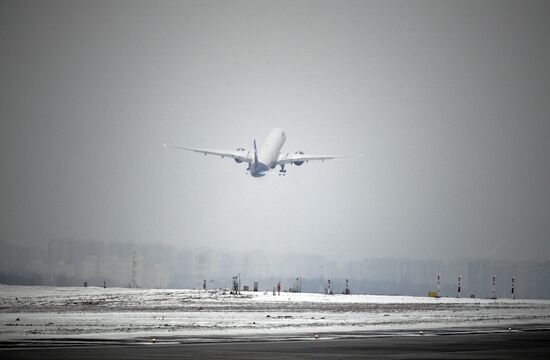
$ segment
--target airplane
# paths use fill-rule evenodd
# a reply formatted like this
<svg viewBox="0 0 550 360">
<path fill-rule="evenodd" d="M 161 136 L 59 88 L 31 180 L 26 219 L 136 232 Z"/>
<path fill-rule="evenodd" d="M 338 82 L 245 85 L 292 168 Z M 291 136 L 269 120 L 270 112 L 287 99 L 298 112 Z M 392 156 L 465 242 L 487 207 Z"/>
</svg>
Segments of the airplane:
<svg viewBox="0 0 550 360">
<path fill-rule="evenodd" d="M 223 158 L 228 157 L 233 158 L 237 163 L 248 162 L 247 172 L 253 177 L 262 177 L 277 166 L 280 166 L 279 175 L 285 176 L 286 172 L 285 165 L 290 164 L 301 166 L 305 162 L 317 160 L 325 161 L 331 159 L 349 157 L 349 155 L 318 155 L 306 154 L 302 151 L 298 151 L 294 153 L 285 153 L 280 151 L 286 140 L 286 135 L 283 129 L 275 128 L 269 132 L 264 143 L 258 151 L 255 139 L 254 141 L 254 150 L 250 151 L 243 148 L 239 148 L 235 150 L 221 150 L 213 149 L 193 148 L 164 144 L 164 147 L 170 146 L 170 147 L 204 154 L 205 155 L 215 155 Z"/>
</svg>

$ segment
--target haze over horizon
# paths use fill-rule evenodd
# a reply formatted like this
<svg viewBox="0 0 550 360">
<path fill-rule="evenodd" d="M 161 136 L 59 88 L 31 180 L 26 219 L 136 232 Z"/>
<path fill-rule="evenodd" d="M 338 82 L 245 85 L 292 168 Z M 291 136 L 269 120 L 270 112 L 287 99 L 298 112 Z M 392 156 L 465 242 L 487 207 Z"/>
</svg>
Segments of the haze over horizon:
<svg viewBox="0 0 550 360">
<path fill-rule="evenodd" d="M 339 260 L 384 257 L 435 259 L 479 258 L 550 261 L 550 95 L 550 3 L 543 1 L 348 1 L 190 1 L 174 2 L 122 1 L 53 1 L 4 1 L 0 3 L 0 192 L 0 239 L 32 245 L 59 238 L 129 241 L 268 252 L 316 254 Z M 163 143 L 209 148 L 251 148 L 255 138 L 260 145 L 269 129 L 282 126 L 288 137 L 282 151 L 364 155 L 288 167 L 288 175 L 253 178 L 244 174 L 245 164 L 161 147 Z"/>
</svg>

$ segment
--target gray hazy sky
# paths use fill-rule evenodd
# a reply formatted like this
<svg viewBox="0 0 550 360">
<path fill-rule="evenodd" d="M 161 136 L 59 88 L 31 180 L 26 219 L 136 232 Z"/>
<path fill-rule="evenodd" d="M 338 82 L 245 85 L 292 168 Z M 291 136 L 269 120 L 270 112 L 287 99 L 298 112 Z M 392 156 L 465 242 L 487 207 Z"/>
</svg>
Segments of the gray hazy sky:
<svg viewBox="0 0 550 360">
<path fill-rule="evenodd" d="M 194 246 L 322 254 L 339 259 L 387 256 L 453 259 L 459 257 L 528 259 L 550 259 L 550 4 L 546 1 L 267 1 L 5 1 L 0 2 L 0 238 L 10 241 L 41 242 L 57 238 L 160 242 Z M 365 156 L 288 168 L 286 179 L 277 176 L 254 179 L 238 171 L 246 167 L 229 160 L 161 148 L 162 143 L 219 148 L 251 147 L 254 138 L 261 142 L 271 127 L 284 127 L 288 137 L 284 150 L 323 153 L 361 153 Z"/>
</svg>

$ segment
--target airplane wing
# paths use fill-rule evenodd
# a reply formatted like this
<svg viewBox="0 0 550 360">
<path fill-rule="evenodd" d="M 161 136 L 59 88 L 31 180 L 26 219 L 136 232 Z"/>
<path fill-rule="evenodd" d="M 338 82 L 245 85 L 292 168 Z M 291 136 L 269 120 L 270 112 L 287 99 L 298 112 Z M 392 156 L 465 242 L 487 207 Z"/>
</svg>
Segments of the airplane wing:
<svg viewBox="0 0 550 360">
<path fill-rule="evenodd" d="M 352 156 L 350 155 L 330 155 L 310 154 L 306 154 L 299 152 L 295 153 L 280 153 L 277 162 L 278 165 L 282 165 L 291 163 L 295 163 L 296 165 L 300 165 L 304 162 L 319 160 L 323 161 L 331 159 L 340 158 L 344 158 Z"/>
<path fill-rule="evenodd" d="M 233 150 L 209 149 L 190 148 L 186 147 L 171 145 L 164 144 L 164 148 L 168 146 L 177 149 L 185 150 L 204 154 L 205 155 L 214 155 L 219 156 L 223 158 L 225 157 L 229 157 L 234 159 L 238 162 L 247 162 L 249 163 L 253 161 L 253 152 L 248 151 L 243 149 Z"/>
</svg>

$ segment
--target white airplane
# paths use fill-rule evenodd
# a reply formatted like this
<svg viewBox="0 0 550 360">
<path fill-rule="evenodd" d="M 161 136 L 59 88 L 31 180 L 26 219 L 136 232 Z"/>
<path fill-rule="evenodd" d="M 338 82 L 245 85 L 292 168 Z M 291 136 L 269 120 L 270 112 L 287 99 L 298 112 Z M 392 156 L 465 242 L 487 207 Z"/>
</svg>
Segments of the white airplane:
<svg viewBox="0 0 550 360">
<path fill-rule="evenodd" d="M 252 177 L 261 177 L 277 166 L 281 167 L 279 175 L 286 175 L 285 164 L 293 164 L 300 167 L 304 162 L 316 160 L 324 161 L 330 159 L 348 157 L 348 155 L 317 155 L 305 154 L 300 151 L 293 153 L 284 153 L 280 151 L 286 140 L 286 134 L 282 129 L 276 128 L 270 131 L 262 147 L 258 150 L 256 146 L 256 142 L 254 139 L 254 150 L 250 151 L 240 147 L 236 151 L 228 150 L 206 149 L 192 148 L 163 144 L 164 148 L 168 146 L 179 149 L 201 153 L 205 155 L 214 155 L 233 158 L 238 163 L 247 162 L 249 165 L 247 169 Z"/>
</svg>

